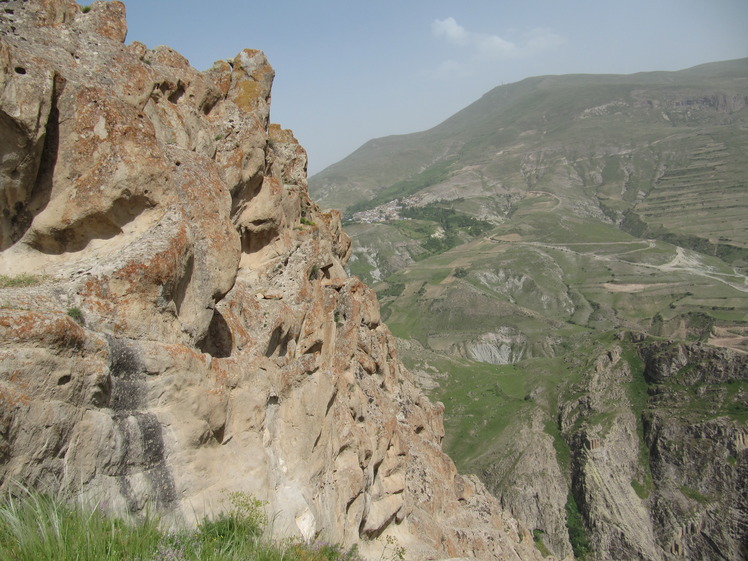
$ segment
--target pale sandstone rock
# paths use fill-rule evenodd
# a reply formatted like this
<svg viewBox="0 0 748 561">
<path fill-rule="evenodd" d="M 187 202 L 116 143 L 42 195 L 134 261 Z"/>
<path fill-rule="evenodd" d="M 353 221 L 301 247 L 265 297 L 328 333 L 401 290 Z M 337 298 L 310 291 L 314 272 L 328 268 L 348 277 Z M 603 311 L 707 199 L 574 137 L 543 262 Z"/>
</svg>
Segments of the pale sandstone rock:
<svg viewBox="0 0 748 561">
<path fill-rule="evenodd" d="M 461 477 L 441 449 L 443 407 L 425 399 L 397 358 L 394 337 L 382 323 L 375 294 L 343 268 L 352 250 L 337 212 L 322 213 L 306 193 L 306 155 L 291 133 L 267 122 L 273 71 L 260 51 L 246 50 L 200 74 L 172 49 L 122 44 L 126 31 L 121 3 L 96 2 L 86 15 L 70 0 L 31 0 L 6 3 L 14 13 L 0 16 L 1 187 L 0 273 L 47 275 L 37 287 L 0 289 L 0 481 L 5 488 L 15 481 L 98 501 L 111 509 L 136 514 L 153 507 L 186 524 L 225 508 L 225 492 L 244 491 L 266 501 L 275 534 L 359 544 L 365 554 L 379 559 L 391 538 L 406 548 L 408 559 L 478 556 L 484 559 L 540 559 L 528 532 L 507 515 L 475 479 Z"/>
</svg>

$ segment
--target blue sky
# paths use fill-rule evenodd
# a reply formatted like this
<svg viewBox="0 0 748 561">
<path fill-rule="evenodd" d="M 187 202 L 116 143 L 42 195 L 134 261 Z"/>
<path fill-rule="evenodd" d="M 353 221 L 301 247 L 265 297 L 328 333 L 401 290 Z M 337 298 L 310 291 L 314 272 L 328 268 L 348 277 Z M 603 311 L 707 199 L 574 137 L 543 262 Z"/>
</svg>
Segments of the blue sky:
<svg viewBox="0 0 748 561">
<path fill-rule="evenodd" d="M 744 0 L 402 0 L 266 0 L 262 2 L 234 0 L 126 0 L 129 30 L 127 42 L 138 40 L 152 48 L 163 43 L 179 51 L 198 69 L 208 68 L 214 60 L 232 57 L 245 47 L 264 50 L 276 72 L 270 119 L 293 131 L 308 152 L 310 175 L 341 159 L 372 138 L 429 129 L 472 102 L 493 87 L 535 75 L 577 73 L 629 73 L 654 70 L 676 70 L 708 62 L 748 57 L 748 1 Z"/>
</svg>

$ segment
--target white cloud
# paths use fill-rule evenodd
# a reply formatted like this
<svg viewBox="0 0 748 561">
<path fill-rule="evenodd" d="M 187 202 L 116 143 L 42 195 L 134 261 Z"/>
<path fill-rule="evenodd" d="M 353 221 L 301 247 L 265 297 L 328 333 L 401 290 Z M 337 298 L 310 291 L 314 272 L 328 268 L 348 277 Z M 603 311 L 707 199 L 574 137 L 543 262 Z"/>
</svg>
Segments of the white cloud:
<svg viewBox="0 0 748 561">
<path fill-rule="evenodd" d="M 471 48 L 472 56 L 478 59 L 509 59 L 533 55 L 540 52 L 556 48 L 565 42 L 564 38 L 545 28 L 538 28 L 531 30 L 524 34 L 521 41 L 517 42 L 512 41 L 495 34 L 489 34 L 469 31 L 462 26 L 452 17 L 441 20 L 437 19 L 431 25 L 432 33 L 437 37 L 446 39 L 448 43 Z"/>
<path fill-rule="evenodd" d="M 492 58 L 512 58 L 521 55 L 521 48 L 513 42 L 504 39 L 496 35 L 488 35 L 476 34 L 474 38 L 474 45 L 479 54 Z"/>
<path fill-rule="evenodd" d="M 444 36 L 447 40 L 449 42 L 460 45 L 464 45 L 468 44 L 471 35 L 451 17 L 449 17 L 443 20 L 436 20 L 431 24 L 432 31 L 436 37 Z"/>
</svg>

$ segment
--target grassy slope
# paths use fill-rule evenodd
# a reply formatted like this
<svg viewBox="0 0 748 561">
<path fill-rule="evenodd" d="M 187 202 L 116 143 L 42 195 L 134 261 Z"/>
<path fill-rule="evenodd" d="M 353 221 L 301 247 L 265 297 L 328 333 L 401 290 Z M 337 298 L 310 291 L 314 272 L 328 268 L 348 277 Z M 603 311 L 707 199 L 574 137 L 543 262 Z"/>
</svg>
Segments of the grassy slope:
<svg viewBox="0 0 748 561">
<path fill-rule="evenodd" d="M 330 169 L 351 186 L 368 180 L 367 193 L 347 189 L 343 206 L 375 198 L 378 203 L 396 194 L 399 186 L 422 196 L 427 209 L 440 208 L 491 221 L 494 227 L 479 234 L 458 230 L 460 244 L 430 251 L 428 240 L 444 234 L 438 221 L 402 221 L 352 227 L 354 244 L 366 257 L 351 264 L 352 271 L 375 285 L 387 323 L 398 337 L 419 342 L 400 351 L 409 368 L 434 374 L 440 384 L 431 394 L 445 403 L 446 449 L 463 470 L 479 473 L 506 449 L 520 424 L 540 408 L 546 420 L 546 431 L 554 437 L 559 464 L 568 465 L 569 452 L 556 424 L 560 402 L 578 399 L 581 379 L 596 357 L 614 342 L 611 334 L 623 329 L 683 340 L 708 340 L 748 352 L 747 222 L 748 194 L 744 179 L 748 174 L 748 111 L 742 104 L 748 96 L 748 59 L 700 67 L 677 73 L 651 73 L 628 76 L 566 76 L 534 78 L 496 89 L 430 132 L 376 141 Z M 727 401 L 717 412 L 744 423 L 744 382 L 726 388 Z M 637 413 L 645 406 L 647 386 L 638 376 L 630 386 Z M 710 408 L 689 394 L 685 407 L 700 411 Z M 615 418 L 615 408 L 585 422 L 606 423 Z M 334 186 L 326 169 L 312 184 Z M 388 168 L 378 176 L 366 176 L 368 168 Z M 419 181 L 436 169 L 434 185 Z M 634 351 L 627 351 L 634 372 L 638 372 Z M 647 493 L 646 469 L 638 492 Z M 322 204 L 335 204 L 332 188 Z"/>
</svg>

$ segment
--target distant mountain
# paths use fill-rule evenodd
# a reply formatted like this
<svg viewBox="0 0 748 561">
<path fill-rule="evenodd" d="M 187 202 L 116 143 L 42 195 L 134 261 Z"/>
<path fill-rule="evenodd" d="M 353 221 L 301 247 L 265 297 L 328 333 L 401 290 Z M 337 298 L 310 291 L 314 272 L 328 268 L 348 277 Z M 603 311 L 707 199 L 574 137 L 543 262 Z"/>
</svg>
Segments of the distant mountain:
<svg viewBox="0 0 748 561">
<path fill-rule="evenodd" d="M 748 471 L 748 373 L 745 368 L 748 339 L 748 59 L 701 65 L 687 70 L 620 75 L 542 76 L 495 88 L 468 107 L 428 131 L 373 140 L 309 180 L 313 197 L 323 206 L 343 209 L 354 244 L 349 269 L 376 287 L 388 325 L 400 339 L 403 360 L 445 405 L 446 449 L 463 469 L 475 471 L 517 517 L 534 529 L 537 547 L 557 554 L 604 559 L 746 558 L 739 545 L 748 541 L 748 504 L 738 496 Z"/>
<path fill-rule="evenodd" d="M 373 139 L 340 162 L 310 178 L 311 194 L 323 205 L 349 211 L 364 210 L 413 193 L 426 201 L 461 198 L 487 200 L 533 190 L 563 190 L 558 194 L 581 201 L 585 213 L 603 213 L 628 230 L 650 230 L 682 236 L 697 236 L 717 245 L 747 246 L 748 226 L 738 213 L 748 200 L 746 185 L 748 166 L 745 128 L 748 124 L 748 58 L 732 61 L 708 64 L 677 72 L 656 72 L 627 75 L 577 75 L 536 77 L 493 89 L 476 102 L 427 132 Z M 481 218 L 502 219 L 504 213 L 486 208 L 477 213 Z"/>
</svg>

